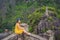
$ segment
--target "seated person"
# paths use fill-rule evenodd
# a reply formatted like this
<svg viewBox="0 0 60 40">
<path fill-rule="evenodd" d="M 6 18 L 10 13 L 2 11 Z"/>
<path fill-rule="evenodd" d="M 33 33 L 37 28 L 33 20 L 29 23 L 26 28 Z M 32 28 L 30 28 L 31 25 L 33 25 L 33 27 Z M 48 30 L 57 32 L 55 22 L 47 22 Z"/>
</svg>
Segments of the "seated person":
<svg viewBox="0 0 60 40">
<path fill-rule="evenodd" d="M 26 31 L 25 30 L 22 26 L 21 28 L 21 24 L 20 26 L 21 22 L 19 18 L 18 17 L 15 27 L 15 33 L 19 36 L 17 37 L 22 37 L 20 36 L 24 34 L 22 33 L 24 33 L 28 35 L 31 34 Z"/>
</svg>

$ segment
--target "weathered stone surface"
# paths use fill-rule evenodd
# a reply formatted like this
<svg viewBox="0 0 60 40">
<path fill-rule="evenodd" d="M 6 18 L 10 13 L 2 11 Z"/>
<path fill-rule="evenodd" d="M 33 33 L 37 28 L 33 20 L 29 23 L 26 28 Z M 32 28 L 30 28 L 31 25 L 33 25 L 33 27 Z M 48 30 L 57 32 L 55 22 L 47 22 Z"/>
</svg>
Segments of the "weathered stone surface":
<svg viewBox="0 0 60 40">
<path fill-rule="evenodd" d="M 31 35 L 25 35 L 25 39 L 23 40 L 47 40 L 47 39 L 34 34 L 29 34 Z M 11 34 L 11 35 L 1 40 L 17 40 L 17 35 L 15 34 Z"/>
<path fill-rule="evenodd" d="M 9 33 L 0 33 L 0 39 L 4 39 L 3 38 L 8 36 L 9 35 L 11 34 Z"/>
</svg>

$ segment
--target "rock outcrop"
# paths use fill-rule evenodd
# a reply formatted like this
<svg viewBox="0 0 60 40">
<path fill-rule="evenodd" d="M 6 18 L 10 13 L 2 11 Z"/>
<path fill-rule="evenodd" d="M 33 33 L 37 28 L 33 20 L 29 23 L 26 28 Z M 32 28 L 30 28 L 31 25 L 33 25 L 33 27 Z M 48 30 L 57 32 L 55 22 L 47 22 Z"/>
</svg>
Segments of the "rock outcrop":
<svg viewBox="0 0 60 40">
<path fill-rule="evenodd" d="M 37 28 L 37 34 L 40 35 L 42 34 L 43 36 L 43 33 L 47 31 L 47 30 L 51 30 L 55 32 L 55 35 L 58 40 L 58 36 L 56 36 L 60 34 L 59 32 L 60 28 L 60 21 L 57 17 L 57 14 L 49 10 L 48 9 L 48 12 L 46 8 L 46 13 L 42 16 Z"/>
</svg>

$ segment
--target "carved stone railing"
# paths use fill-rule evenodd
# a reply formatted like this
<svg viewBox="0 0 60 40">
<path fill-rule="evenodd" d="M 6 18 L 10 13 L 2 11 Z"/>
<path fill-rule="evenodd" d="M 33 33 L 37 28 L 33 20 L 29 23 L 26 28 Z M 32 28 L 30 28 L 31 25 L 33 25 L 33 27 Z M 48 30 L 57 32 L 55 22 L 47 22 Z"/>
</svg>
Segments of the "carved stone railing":
<svg viewBox="0 0 60 40">
<path fill-rule="evenodd" d="M 45 33 L 44 32 L 44 36 L 43 34 L 44 37 L 38 35 L 33 34 L 29 33 L 31 34 L 29 35 L 24 34 L 24 38 L 22 39 L 27 40 L 54 40 L 54 35 L 53 31 L 49 30 Z M 14 34 L 12 34 L 8 36 L 1 40 L 18 40 L 19 39 L 16 34 L 12 33 Z M 47 37 L 49 38 L 46 38 Z"/>
<path fill-rule="evenodd" d="M 24 40 L 47 40 L 47 39 L 39 36 L 37 35 L 32 34 L 28 35 L 25 35 L 25 36 Z M 17 40 L 17 35 L 15 34 L 11 34 L 11 35 L 1 40 Z"/>
<path fill-rule="evenodd" d="M 24 35 L 24 40 L 50 40 L 54 40 L 54 35 L 50 36 L 49 39 L 46 38 L 46 36 L 44 37 L 33 34 L 29 34 L 31 35 Z M 17 37 L 17 35 L 16 34 L 12 34 L 8 36 L 1 40 L 18 40 Z"/>
<path fill-rule="evenodd" d="M 40 36 L 34 34 L 30 34 L 30 35 L 26 37 L 26 40 L 30 40 L 28 39 L 33 40 L 47 40 L 47 39 Z"/>
</svg>

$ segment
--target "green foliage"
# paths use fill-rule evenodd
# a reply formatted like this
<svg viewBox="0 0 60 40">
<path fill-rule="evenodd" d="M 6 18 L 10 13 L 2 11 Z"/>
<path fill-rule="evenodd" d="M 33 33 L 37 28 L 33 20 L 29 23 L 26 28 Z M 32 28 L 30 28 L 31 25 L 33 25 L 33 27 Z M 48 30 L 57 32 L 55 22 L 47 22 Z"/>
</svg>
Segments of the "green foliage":
<svg viewBox="0 0 60 40">
<path fill-rule="evenodd" d="M 41 8 L 37 8 L 33 13 L 28 16 L 29 20 L 28 22 L 31 26 L 31 29 L 35 27 L 34 26 L 38 24 L 41 18 L 44 14 L 46 10 L 46 6 L 42 6 Z M 48 7 L 48 10 L 52 11 L 54 15 L 56 13 L 56 9 L 53 7 Z M 52 21 L 50 22 L 54 21 L 52 17 L 50 16 L 48 19 L 48 21 Z M 42 32 L 44 32 L 48 29 L 43 29 Z M 53 30 L 53 27 L 52 28 Z"/>
<path fill-rule="evenodd" d="M 53 26 L 49 29 L 54 30 L 55 26 Z"/>
<path fill-rule="evenodd" d="M 43 7 L 42 6 L 40 10 L 40 8 L 36 9 L 33 13 L 28 16 L 29 20 L 29 22 L 30 20 L 33 25 L 37 20 L 41 20 L 40 19 L 44 13 L 45 12 L 45 8 Z"/>
<path fill-rule="evenodd" d="M 57 16 L 60 20 L 60 10 L 58 8 L 57 13 L 58 13 Z"/>
<path fill-rule="evenodd" d="M 48 7 L 48 10 L 56 12 L 54 11 L 56 11 L 55 7 Z"/>
<path fill-rule="evenodd" d="M 60 6 L 59 6 L 59 1 L 57 1 L 56 2 L 54 0 L 35 0 L 34 2 L 33 0 L 27 1 L 26 0 L 24 1 L 24 0 L 15 0 L 16 2 L 15 6 L 11 5 L 14 4 L 14 0 L 12 4 L 10 2 L 7 1 L 7 4 L 5 5 L 7 10 L 7 12 L 6 12 L 5 16 L 6 15 L 6 17 L 4 21 L 2 20 L 3 17 L 1 16 L 2 15 L 2 11 L 0 10 L 0 22 L 1 24 L 0 25 L 4 29 L 4 28 L 7 28 L 11 30 L 14 29 L 14 25 L 15 25 L 16 21 L 17 18 L 20 17 L 22 22 L 25 22 L 28 23 L 32 27 L 28 29 L 32 32 L 32 31 L 35 25 L 37 25 L 39 22 L 41 17 L 42 17 L 42 15 L 45 13 L 45 10 L 46 10 L 46 6 L 48 6 L 48 10 L 54 11 L 56 13 L 56 10 L 58 15 L 57 16 L 58 18 L 60 18 L 60 8 L 59 8 Z M 52 18 L 48 18 L 48 20 L 52 21 Z M 34 11 L 33 10 L 34 10 Z M 33 12 L 32 12 L 33 11 Z"/>
<path fill-rule="evenodd" d="M 40 31 L 43 33 L 44 33 L 48 30 L 50 29 L 44 28 Z"/>
<path fill-rule="evenodd" d="M 29 31 L 33 32 L 34 31 L 33 27 L 34 29 L 34 26 L 38 24 L 40 20 L 40 19 L 44 13 L 46 8 L 44 5 L 43 7 L 36 9 L 32 14 L 28 15 L 28 19 L 29 19 L 28 23 L 29 23 L 31 27 L 30 26 Z"/>
<path fill-rule="evenodd" d="M 29 32 L 33 32 L 34 28 L 33 30 L 33 27 L 29 27 Z"/>
<path fill-rule="evenodd" d="M 1 30 L 0 28 L 0 33 L 3 32 L 2 28 Z"/>
<path fill-rule="evenodd" d="M 52 21 L 51 22 L 54 20 L 52 19 L 54 18 L 50 17 L 49 16 L 48 21 Z"/>
</svg>

